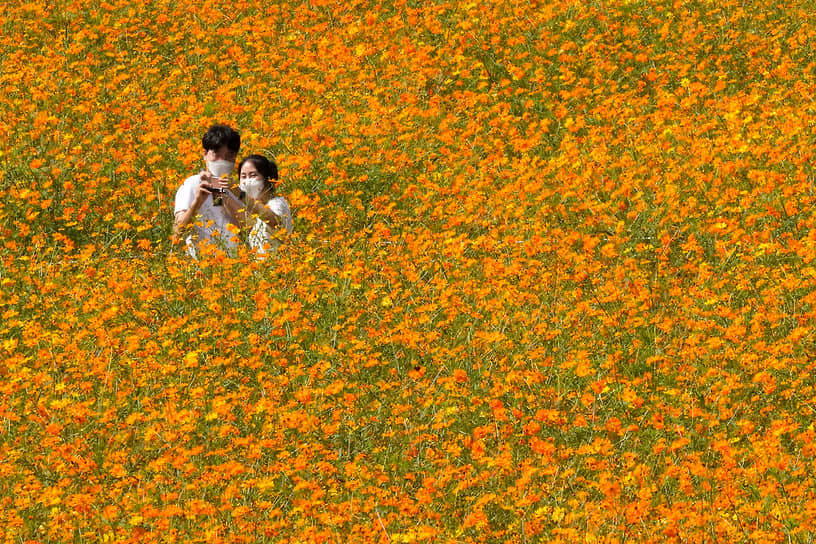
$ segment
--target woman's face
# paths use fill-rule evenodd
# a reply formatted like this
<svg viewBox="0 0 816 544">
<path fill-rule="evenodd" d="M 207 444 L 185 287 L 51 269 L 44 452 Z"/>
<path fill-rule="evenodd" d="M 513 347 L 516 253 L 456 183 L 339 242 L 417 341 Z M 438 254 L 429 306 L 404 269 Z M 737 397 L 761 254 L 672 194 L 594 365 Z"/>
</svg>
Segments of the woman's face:
<svg viewBox="0 0 816 544">
<path fill-rule="evenodd" d="M 255 178 L 263 180 L 263 176 L 259 173 L 257 169 L 251 160 L 247 160 L 242 166 L 239 176 L 241 180 L 250 180 Z"/>
<path fill-rule="evenodd" d="M 248 195 L 253 198 L 259 198 L 262 193 L 267 187 L 267 181 L 257 169 L 251 160 L 246 160 L 240 168 L 239 177 L 239 187 Z"/>
</svg>

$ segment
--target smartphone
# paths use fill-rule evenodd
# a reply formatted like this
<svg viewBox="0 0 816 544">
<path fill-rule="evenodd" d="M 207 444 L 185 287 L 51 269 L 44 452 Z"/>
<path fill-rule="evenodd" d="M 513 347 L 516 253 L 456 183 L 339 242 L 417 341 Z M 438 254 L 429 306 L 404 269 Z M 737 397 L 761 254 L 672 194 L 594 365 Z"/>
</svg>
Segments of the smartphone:
<svg viewBox="0 0 816 544">
<path fill-rule="evenodd" d="M 223 199 L 222 194 L 226 193 L 226 189 L 210 187 L 205 185 L 205 189 L 212 194 L 212 201 L 213 206 L 223 206 Z"/>
</svg>

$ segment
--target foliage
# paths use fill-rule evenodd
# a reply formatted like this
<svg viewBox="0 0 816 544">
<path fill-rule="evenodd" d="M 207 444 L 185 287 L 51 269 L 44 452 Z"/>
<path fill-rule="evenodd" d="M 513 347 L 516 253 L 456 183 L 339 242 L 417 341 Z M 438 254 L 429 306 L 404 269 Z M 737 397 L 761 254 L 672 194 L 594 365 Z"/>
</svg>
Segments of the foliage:
<svg viewBox="0 0 816 544">
<path fill-rule="evenodd" d="M 3 542 L 811 542 L 816 505 L 813 350 L 816 226 L 813 218 L 814 20 L 810 4 L 694 1 L 536 2 L 299 1 L 212 3 L 37 0 L 0 5 L 0 130 L 7 142 L 0 152 L 1 320 L 0 334 L 0 537 Z M 174 191 L 185 177 L 201 168 L 200 136 L 214 122 L 228 122 L 242 131 L 242 153 L 274 153 L 281 167 L 282 191 L 295 210 L 295 233 L 274 259 L 260 260 L 245 250 L 190 261 L 170 242 Z"/>
</svg>

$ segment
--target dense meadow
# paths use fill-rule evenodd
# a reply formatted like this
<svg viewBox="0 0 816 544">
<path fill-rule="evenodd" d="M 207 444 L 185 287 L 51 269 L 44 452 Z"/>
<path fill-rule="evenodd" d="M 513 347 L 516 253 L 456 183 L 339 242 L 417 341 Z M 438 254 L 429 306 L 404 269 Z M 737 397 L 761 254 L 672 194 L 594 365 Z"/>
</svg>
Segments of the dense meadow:
<svg viewBox="0 0 816 544">
<path fill-rule="evenodd" d="M 241 0 L 229 3 L 36 0 L 0 3 L 0 286 L 0 543 L 575 542 L 813 542 L 816 531 L 816 344 L 816 222 L 814 216 L 815 21 L 811 2 L 699 1 L 567 1 Z M 184 178 L 202 168 L 200 136 L 214 122 L 228 122 L 242 132 L 242 153 L 274 153 L 281 167 L 281 192 L 293 206 L 296 232 L 274 259 L 259 260 L 246 251 L 191 261 L 170 241 L 174 191 Z"/>
</svg>

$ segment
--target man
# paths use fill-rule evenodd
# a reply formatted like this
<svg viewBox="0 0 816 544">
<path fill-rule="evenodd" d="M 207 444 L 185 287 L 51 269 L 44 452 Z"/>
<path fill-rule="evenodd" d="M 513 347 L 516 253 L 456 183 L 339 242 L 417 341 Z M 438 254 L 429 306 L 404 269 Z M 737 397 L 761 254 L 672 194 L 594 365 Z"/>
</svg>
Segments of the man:
<svg viewBox="0 0 816 544">
<path fill-rule="evenodd" d="M 207 166 L 206 170 L 197 175 L 187 178 L 177 191 L 175 199 L 175 209 L 174 234 L 177 240 L 184 237 L 188 253 L 195 259 L 198 254 L 198 250 L 206 244 L 214 244 L 223 250 L 230 250 L 236 247 L 238 240 L 234 233 L 237 229 L 237 211 L 244 206 L 232 191 L 228 176 L 232 172 L 240 146 L 240 134 L 229 126 L 221 124 L 211 126 L 202 138 L 203 158 Z"/>
</svg>

